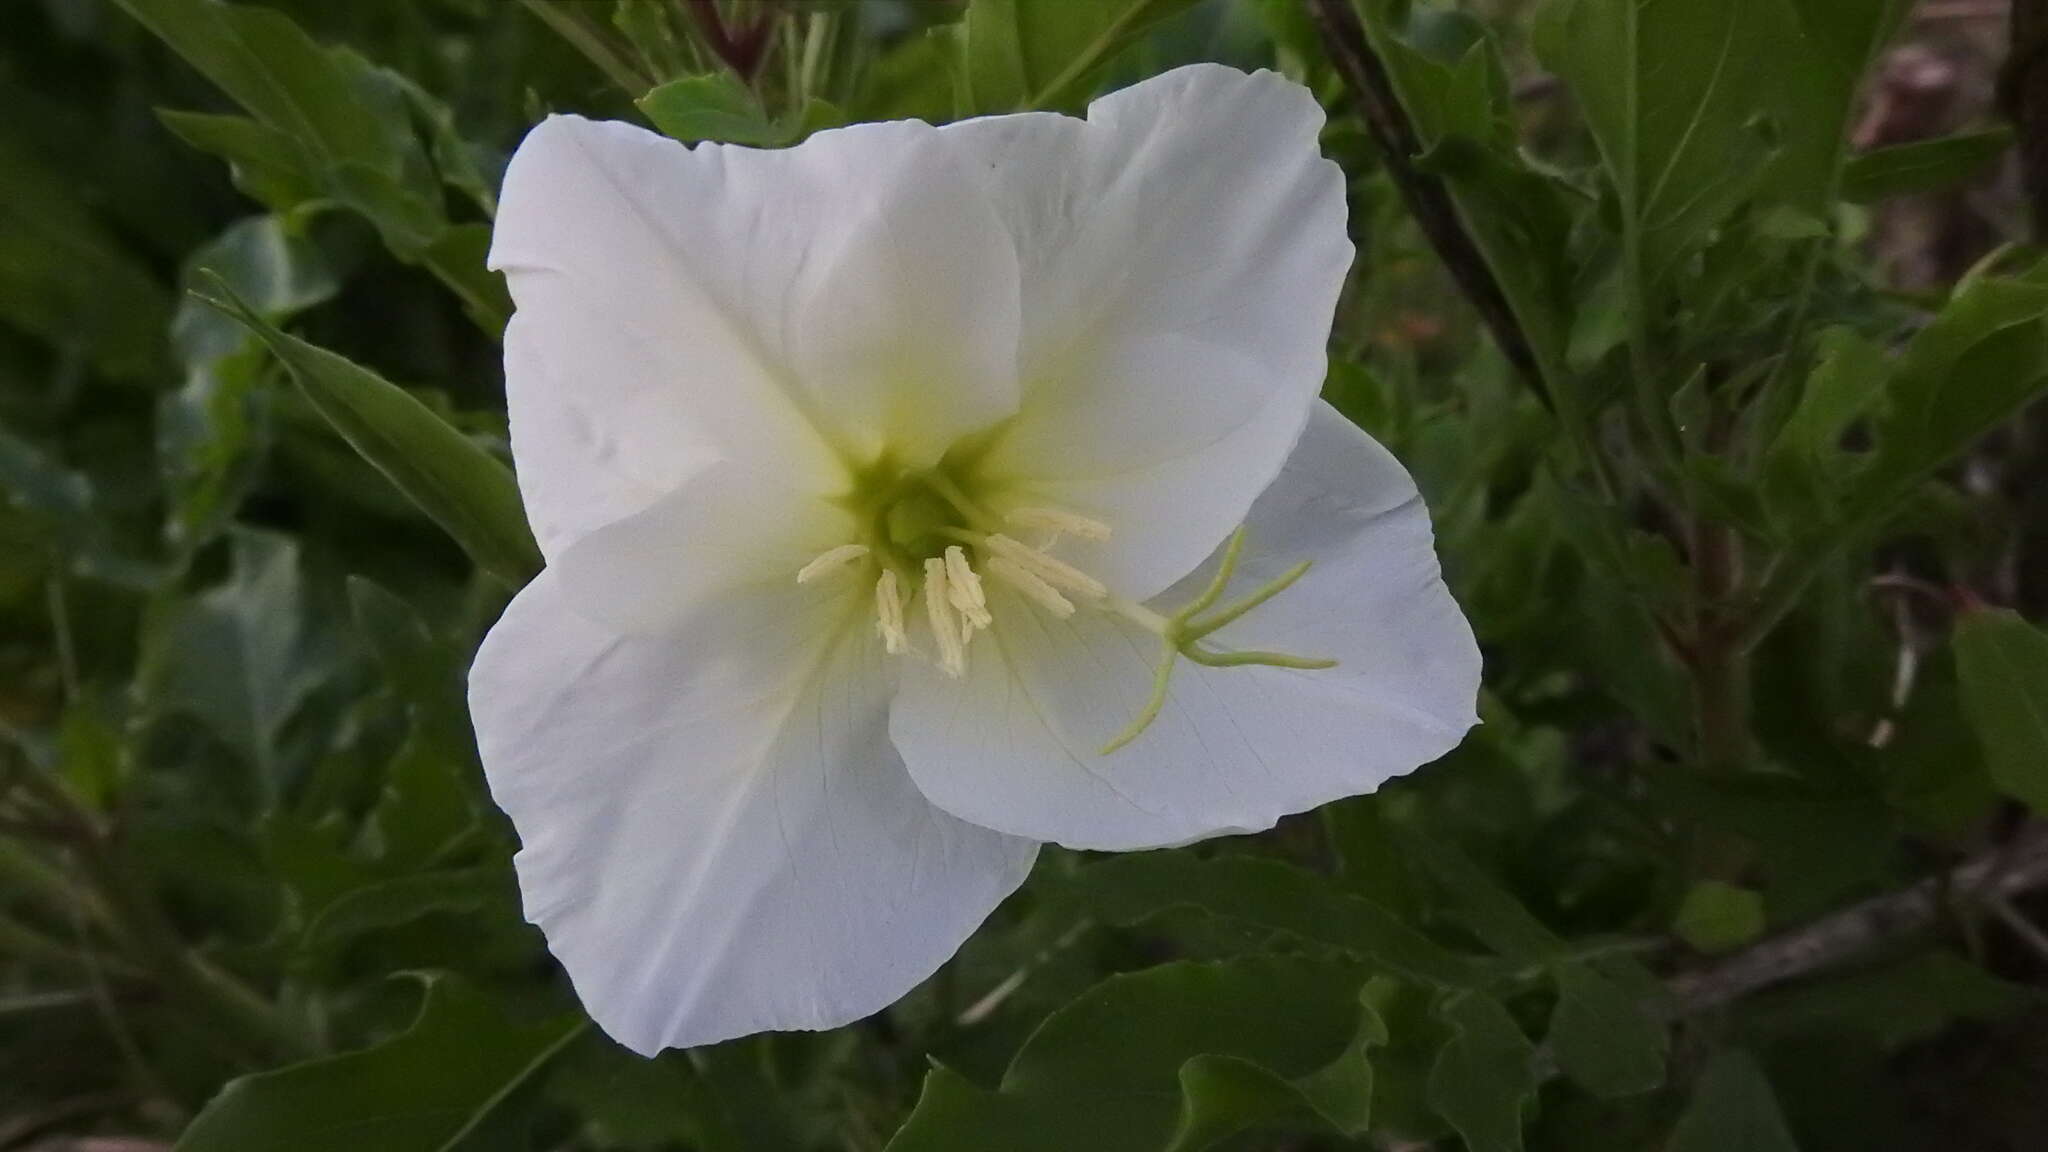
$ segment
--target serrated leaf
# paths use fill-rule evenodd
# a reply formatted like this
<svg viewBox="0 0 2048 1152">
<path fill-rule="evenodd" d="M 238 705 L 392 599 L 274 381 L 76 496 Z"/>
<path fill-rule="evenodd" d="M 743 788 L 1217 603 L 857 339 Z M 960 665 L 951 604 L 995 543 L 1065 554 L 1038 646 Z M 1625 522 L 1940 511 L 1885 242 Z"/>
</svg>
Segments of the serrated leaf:
<svg viewBox="0 0 2048 1152">
<path fill-rule="evenodd" d="M 407 392 L 345 358 L 283 333 L 216 281 L 211 303 L 244 322 L 288 369 L 306 397 L 343 439 L 466 549 L 476 564 L 516 587 L 540 570 L 540 554 L 527 525 L 512 472 Z"/>
<path fill-rule="evenodd" d="M 588 1023 L 578 1014 L 531 1022 L 509 1020 L 488 998 L 453 977 L 430 979 L 418 1017 L 406 1031 L 372 1048 L 236 1079 L 208 1104 L 174 1146 L 178 1152 L 449 1152 L 586 1029 Z"/>
<path fill-rule="evenodd" d="M 1750 1056 L 1730 1048 L 1717 1053 L 1695 1083 L 1692 1097 L 1666 1147 L 1668 1152 L 1798 1152 L 1768 1081 Z"/>
<path fill-rule="evenodd" d="M 1348 965 L 1275 957 L 1256 957 L 1211 964 L 1183 962 L 1112 977 L 1048 1018 L 1013 1060 L 997 1090 L 983 1089 L 941 1065 L 933 1068 L 916 1109 L 888 1146 L 890 1152 L 1130 1152 L 1167 1147 L 1182 1119 L 1182 1069 L 1195 1057 L 1225 1057 L 1249 1063 L 1282 1080 L 1298 1080 L 1331 1065 L 1346 1053 L 1358 1033 L 1360 972 Z M 1193 1074 L 1199 1088 L 1218 1067 L 1210 1061 Z"/>
<path fill-rule="evenodd" d="M 2038 813 L 2048 813 L 2048 635 L 2009 610 L 1978 610 L 1966 612 L 1957 621 L 1954 637 L 1955 654 L 1964 708 L 1987 758 L 1992 778 L 2004 792 L 2027 803 Z"/>
<path fill-rule="evenodd" d="M 1454 1033 L 1440 1051 L 1428 1078 L 1429 1105 L 1461 1135 L 1469 1152 L 1519 1152 L 1522 1147 L 1522 1109 L 1537 1083 L 1532 1061 L 1535 1051 L 1501 1003 L 1478 992 L 1451 993 L 1439 1004 L 1437 1014 Z"/>
</svg>

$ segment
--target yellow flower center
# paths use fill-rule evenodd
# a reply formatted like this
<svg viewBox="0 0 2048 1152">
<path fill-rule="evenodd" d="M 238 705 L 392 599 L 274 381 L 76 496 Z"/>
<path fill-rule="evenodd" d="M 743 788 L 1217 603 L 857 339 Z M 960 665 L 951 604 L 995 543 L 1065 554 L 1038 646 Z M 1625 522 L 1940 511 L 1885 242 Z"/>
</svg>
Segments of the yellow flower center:
<svg viewBox="0 0 2048 1152">
<path fill-rule="evenodd" d="M 1129 728 L 1101 750 L 1106 755 L 1132 741 L 1156 718 L 1164 704 L 1172 669 L 1180 656 L 1213 667 L 1262 665 L 1302 669 L 1328 669 L 1335 662 L 1274 652 L 1213 650 L 1200 641 L 1295 583 L 1309 568 L 1304 562 L 1231 604 L 1211 612 L 1231 579 L 1242 551 L 1243 529 L 1233 535 L 1210 585 L 1197 599 L 1169 617 L 1116 595 L 1102 581 L 1053 554 L 1060 540 L 1069 537 L 1098 542 L 1112 538 L 1111 525 L 1071 510 L 1022 500 L 978 482 L 972 467 L 942 461 L 936 468 L 910 473 L 879 464 L 859 476 L 844 503 L 855 515 L 862 539 L 833 546 L 802 566 L 794 576 L 798 584 L 842 576 L 872 581 L 874 628 L 890 656 L 915 652 L 907 623 L 920 602 L 930 630 L 932 651 L 921 653 L 952 678 L 965 677 L 974 637 L 994 624 L 983 579 L 996 580 L 1056 619 L 1070 618 L 1083 606 L 1121 616 L 1160 637 L 1164 646 L 1150 701 Z"/>
</svg>

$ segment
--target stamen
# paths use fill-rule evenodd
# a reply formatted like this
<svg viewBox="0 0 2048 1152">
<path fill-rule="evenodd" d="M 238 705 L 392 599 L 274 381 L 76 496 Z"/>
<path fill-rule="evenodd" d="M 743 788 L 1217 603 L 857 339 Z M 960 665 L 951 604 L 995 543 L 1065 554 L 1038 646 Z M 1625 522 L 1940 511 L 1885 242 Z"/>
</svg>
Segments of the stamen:
<svg viewBox="0 0 2048 1152">
<path fill-rule="evenodd" d="M 1033 549 L 1006 535 L 992 533 L 983 544 L 992 554 L 1009 560 L 1052 586 L 1076 593 L 1090 600 L 1099 600 L 1107 596 L 1107 589 L 1100 581 L 1038 550 Z"/>
<path fill-rule="evenodd" d="M 979 578 L 970 565 L 962 547 L 954 545 L 945 549 L 944 558 L 948 581 L 948 598 L 950 603 L 960 614 L 963 620 L 963 644 L 970 639 L 974 629 L 986 629 L 992 624 L 992 618 L 986 606 L 985 594 Z"/>
<path fill-rule="evenodd" d="M 893 569 L 884 569 L 877 582 L 875 593 L 878 634 L 882 637 L 888 655 L 899 655 L 908 650 L 908 636 L 904 625 L 903 606 L 898 576 Z"/>
<path fill-rule="evenodd" d="M 1063 510 L 1049 507 L 1028 506 L 1015 508 L 1005 514 L 1006 521 L 1024 528 L 1049 531 L 1056 535 L 1067 534 L 1093 541 L 1104 541 L 1111 537 L 1111 527 L 1100 521 Z"/>
<path fill-rule="evenodd" d="M 851 567 L 855 562 L 869 555 L 870 549 L 863 544 L 851 543 L 831 548 L 806 564 L 796 573 L 797 584 L 805 584 L 822 576 L 836 574 Z"/>
<path fill-rule="evenodd" d="M 924 589 L 929 621 L 939 650 L 940 667 L 951 677 L 962 678 L 966 671 L 966 654 L 962 637 L 963 625 L 951 601 L 946 562 L 940 558 L 931 558 L 924 561 L 925 580 Z"/>
<path fill-rule="evenodd" d="M 1076 612 L 1075 606 L 1050 585 L 1031 572 L 1001 556 L 993 556 L 986 563 L 991 575 L 999 578 L 1059 619 L 1069 618 Z"/>
</svg>

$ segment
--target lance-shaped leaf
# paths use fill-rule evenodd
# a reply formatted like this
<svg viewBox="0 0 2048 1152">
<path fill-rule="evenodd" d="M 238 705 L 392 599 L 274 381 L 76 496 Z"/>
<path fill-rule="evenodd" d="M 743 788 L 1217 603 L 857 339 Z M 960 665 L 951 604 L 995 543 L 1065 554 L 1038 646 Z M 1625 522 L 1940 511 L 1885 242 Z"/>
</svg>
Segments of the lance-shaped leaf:
<svg viewBox="0 0 2048 1152">
<path fill-rule="evenodd" d="M 284 333 L 247 306 L 217 279 L 204 299 L 245 323 L 286 367 L 310 402 L 344 439 L 464 547 L 477 564 L 515 586 L 527 581 L 541 566 L 540 555 L 527 526 L 517 487 L 511 471 L 401 388 L 345 358 Z"/>
</svg>

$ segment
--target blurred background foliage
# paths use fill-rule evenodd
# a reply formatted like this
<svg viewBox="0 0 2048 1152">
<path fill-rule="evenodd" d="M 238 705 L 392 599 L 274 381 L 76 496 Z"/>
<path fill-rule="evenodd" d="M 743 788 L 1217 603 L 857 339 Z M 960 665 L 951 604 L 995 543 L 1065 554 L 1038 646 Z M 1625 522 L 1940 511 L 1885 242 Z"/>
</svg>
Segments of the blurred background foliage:
<svg viewBox="0 0 2048 1152">
<path fill-rule="evenodd" d="M 0 15 L 0 673 L 0 1150 L 1025 1150 L 1362 1149 L 2017 1152 L 2048 1147 L 2048 635 L 2048 418 L 2048 285 L 1992 79 L 2007 51 L 2004 0 L 1417 0 L 264 0 L 9 0 Z M 504 157 L 548 110 L 632 119 L 677 136 L 779 146 L 847 121 L 1082 107 L 1090 95 L 1195 59 L 1278 68 L 1313 88 L 1332 114 L 1323 145 L 1349 172 L 1358 260 L 1333 341 L 1328 397 L 1402 456 L 1428 495 L 1448 576 L 1487 651 L 1486 724 L 1442 763 L 1259 836 L 1115 859 L 1056 851 L 950 965 L 893 1010 L 835 1033 L 768 1036 L 640 1061 L 591 1029 L 517 904 L 510 831 L 484 796 L 460 687 L 477 638 L 538 562 L 509 485 L 498 342 L 510 303 L 482 262 Z"/>
</svg>

